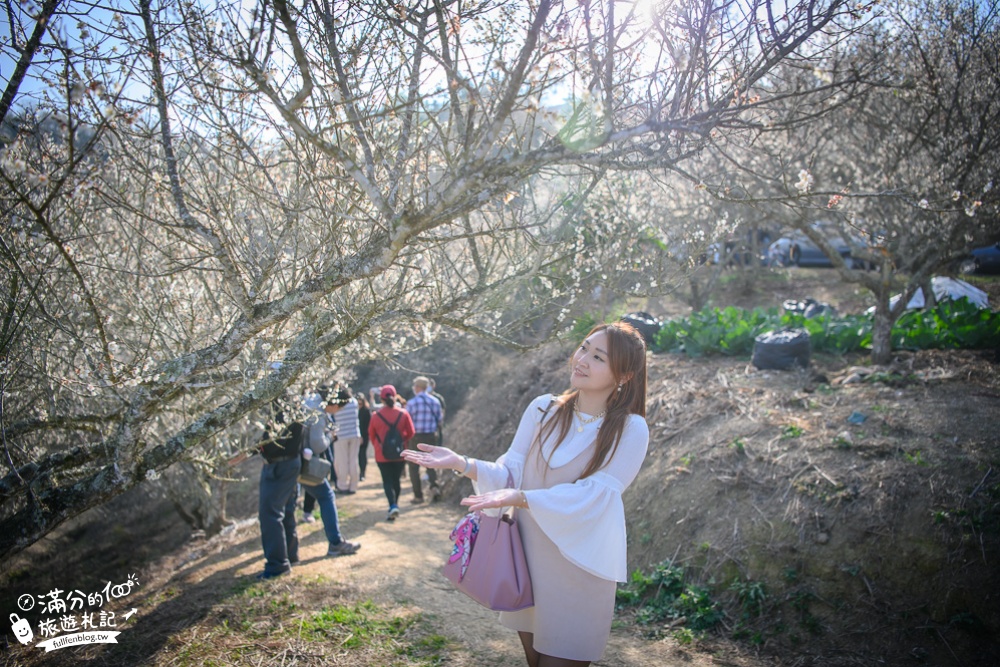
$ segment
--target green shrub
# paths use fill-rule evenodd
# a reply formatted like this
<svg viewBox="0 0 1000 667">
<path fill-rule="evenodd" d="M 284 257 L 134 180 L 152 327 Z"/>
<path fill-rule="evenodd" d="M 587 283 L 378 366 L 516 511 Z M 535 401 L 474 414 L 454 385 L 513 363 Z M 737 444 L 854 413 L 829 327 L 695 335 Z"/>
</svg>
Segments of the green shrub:
<svg viewBox="0 0 1000 667">
<path fill-rule="evenodd" d="M 591 331 L 593 327 L 597 325 L 599 321 L 596 315 L 592 313 L 586 313 L 575 319 L 572 327 L 571 334 L 573 340 L 581 340 Z"/>
<path fill-rule="evenodd" d="M 1000 314 L 978 308 L 964 298 L 957 301 L 943 301 L 931 310 L 905 312 L 893 327 L 892 340 L 893 347 L 901 349 L 912 349 L 987 348 L 1000 346 Z"/>
<path fill-rule="evenodd" d="M 667 620 L 685 619 L 684 624 L 688 630 L 701 633 L 715 626 L 723 617 L 723 612 L 706 587 L 686 584 L 683 568 L 672 564 L 669 559 L 654 567 L 649 575 L 637 570 L 632 575 L 628 583 L 617 590 L 617 601 L 620 607 L 637 607 L 636 622 L 645 625 Z"/>
<path fill-rule="evenodd" d="M 723 309 L 707 308 L 693 314 L 689 318 L 667 322 L 656 336 L 653 347 L 656 351 L 683 352 L 692 358 L 711 354 L 722 354 L 730 356 L 744 356 L 752 352 L 755 337 L 772 326 L 778 316 L 776 309 L 756 309 L 748 311 L 729 306 Z"/>
<path fill-rule="evenodd" d="M 692 358 L 715 354 L 747 357 L 752 353 L 755 337 L 767 331 L 795 328 L 808 331 L 813 352 L 840 354 L 870 350 L 872 341 L 873 316 L 864 314 L 836 315 L 825 314 L 809 319 L 798 313 L 780 313 L 775 309 L 759 309 L 747 310 L 728 307 L 722 309 L 706 308 L 687 317 L 666 322 L 656 336 L 652 348 L 658 352 L 683 353 Z M 964 298 L 957 301 L 944 301 L 931 310 L 906 312 L 895 324 L 892 331 L 892 344 L 895 349 L 969 348 L 982 349 L 1000 347 L 1000 313 L 977 308 Z"/>
<path fill-rule="evenodd" d="M 755 617 L 761 615 L 764 603 L 768 597 L 765 585 L 762 582 L 749 580 L 735 580 L 730 586 L 730 590 L 735 593 L 747 617 Z"/>
</svg>

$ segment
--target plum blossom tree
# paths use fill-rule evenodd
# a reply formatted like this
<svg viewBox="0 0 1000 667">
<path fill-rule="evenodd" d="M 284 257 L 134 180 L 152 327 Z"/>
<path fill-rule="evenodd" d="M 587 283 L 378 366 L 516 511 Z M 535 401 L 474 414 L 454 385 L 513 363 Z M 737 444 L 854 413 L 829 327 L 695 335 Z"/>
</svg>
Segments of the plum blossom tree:
<svg viewBox="0 0 1000 667">
<path fill-rule="evenodd" d="M 859 255 L 881 267 L 876 274 L 854 273 L 855 280 L 875 295 L 876 309 L 871 360 L 884 364 L 891 358 L 891 329 L 917 288 L 922 287 L 931 304 L 930 278 L 937 272 L 952 270 L 971 247 L 1000 239 L 1000 202 L 992 185 L 1000 174 L 1000 5 L 994 0 L 963 0 L 959 2 L 909 3 L 890 6 L 883 42 L 889 49 L 883 61 L 885 86 L 875 89 L 854 107 L 843 125 L 846 161 L 817 166 L 836 178 L 842 192 L 876 196 L 853 197 L 843 203 L 845 220 L 869 240 L 871 247 Z M 840 208 L 838 193 L 828 195 L 828 208 Z M 903 294 L 897 302 L 889 303 L 893 291 Z"/>
<path fill-rule="evenodd" d="M 1000 5 L 993 0 L 885 3 L 879 20 L 827 49 L 823 60 L 814 60 L 808 70 L 786 62 L 774 70 L 791 87 L 815 92 L 789 98 L 786 112 L 802 120 L 805 107 L 816 117 L 804 123 L 768 123 L 762 126 L 751 149 L 714 145 L 711 150 L 741 167 L 729 180 L 712 183 L 720 198 L 742 201 L 803 232 L 828 255 L 842 280 L 858 284 L 872 293 L 876 304 L 871 359 L 881 365 L 891 360 L 891 329 L 918 287 L 929 293 L 930 278 L 937 272 L 951 270 L 970 248 L 998 239 L 998 199 L 994 184 L 1000 169 L 1000 23 Z M 845 259 L 816 222 L 825 222 L 853 246 L 851 257 Z M 845 68 L 857 71 L 863 84 L 851 90 L 829 88 Z"/>
<path fill-rule="evenodd" d="M 216 461 L 258 432 L 257 410 L 293 387 L 309 388 L 336 367 L 429 342 L 443 327 L 467 331 L 517 347 L 535 342 L 526 325 L 544 316 L 562 327 L 567 305 L 592 280 L 618 282 L 617 268 L 600 263 L 610 252 L 633 253 L 629 229 L 600 234 L 599 253 L 584 252 L 591 231 L 576 223 L 596 185 L 618 174 L 679 167 L 716 138 L 754 126 L 768 105 L 797 94 L 768 83 L 769 73 L 785 60 L 807 61 L 814 36 L 850 32 L 863 22 L 856 5 L 839 0 L 665 3 L 652 16 L 601 0 L 576 3 L 430 0 L 404 4 L 377 0 L 232 2 L 65 3 L 45 20 L 51 40 L 41 42 L 27 78 L 5 82 L 26 122 L 12 125 L 0 159 L 4 297 L 0 376 L 5 474 L 0 481 L 0 554 L 11 554 L 40 538 L 60 522 L 158 475 L 177 462 Z"/>
</svg>

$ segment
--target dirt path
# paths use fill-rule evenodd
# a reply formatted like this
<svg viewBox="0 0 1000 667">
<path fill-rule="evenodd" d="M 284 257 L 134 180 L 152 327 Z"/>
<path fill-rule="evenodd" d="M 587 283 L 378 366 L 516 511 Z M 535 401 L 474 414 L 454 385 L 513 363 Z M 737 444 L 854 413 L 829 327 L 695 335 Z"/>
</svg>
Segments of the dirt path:
<svg viewBox="0 0 1000 667">
<path fill-rule="evenodd" d="M 349 585 L 363 599 L 412 607 L 441 625 L 441 631 L 460 649 L 448 652 L 447 665 L 459 667 L 516 667 L 525 664 L 517 636 L 499 624 L 495 613 L 485 609 L 458 593 L 441 574 L 441 567 L 450 547 L 448 536 L 462 509 L 449 503 L 410 505 L 409 486 L 404 482 L 404 498 L 399 519 L 393 523 L 385 522 L 386 504 L 377 472 L 360 485 L 357 495 L 337 497 L 342 531 L 347 538 L 363 545 L 355 557 L 325 558 L 326 546 L 321 523 L 300 524 L 300 564 L 294 567 L 294 575 L 304 579 L 319 576 Z M 233 577 L 252 576 L 262 569 L 257 522 L 248 518 L 227 536 L 178 555 L 172 567 L 164 569 L 158 581 L 150 581 L 146 590 L 149 601 L 157 597 L 154 591 L 172 587 L 199 588 L 212 579 L 223 585 Z M 734 665 L 749 667 L 774 663 L 752 658 L 730 644 L 701 645 L 698 649 L 680 646 L 671 640 L 651 641 L 633 635 L 626 629 L 615 628 L 605 658 L 596 665 L 630 667 Z M 146 605 L 141 614 L 153 611 Z"/>
<path fill-rule="evenodd" d="M 321 521 L 299 525 L 301 563 L 294 566 L 293 576 L 254 586 L 253 577 L 264 567 L 255 509 L 259 460 L 247 461 L 238 472 L 245 477 L 229 508 L 236 525 L 208 541 L 194 540 L 138 572 L 141 587 L 126 601 L 108 610 L 121 614 L 132 606 L 139 611 L 118 626 L 118 644 L 70 648 L 49 654 L 30 646 L 9 645 L 0 652 L 0 667 L 57 667 L 197 664 L 199 642 L 213 642 L 227 622 L 238 622 L 240 605 L 261 603 L 268 606 L 254 618 L 267 619 L 278 625 L 334 605 L 372 601 L 391 616 L 421 616 L 423 630 L 445 637 L 447 645 L 438 652 L 448 667 L 522 667 L 525 663 L 518 637 L 498 623 L 497 616 L 456 591 L 440 572 L 451 546 L 448 537 L 464 510 L 453 501 L 416 505 L 409 504 L 410 486 L 404 481 L 401 517 L 393 523 L 385 522 L 386 504 L 377 469 L 361 485 L 357 495 L 337 497 L 343 535 L 363 545 L 358 555 L 327 559 L 327 545 Z M 745 647 L 722 638 L 708 638 L 693 645 L 681 646 L 672 639 L 645 640 L 632 625 L 615 626 L 604 659 L 594 665 L 621 667 L 707 666 L 756 667 L 780 664 L 754 656 Z M 239 630 L 222 631 L 239 653 L 214 664 L 276 664 L 287 648 L 279 631 L 276 645 L 255 632 L 242 640 Z M 314 656 L 289 663 L 307 665 L 382 665 L 387 663 L 343 650 L 333 661 Z M 251 598 L 241 592 L 252 586 Z"/>
</svg>

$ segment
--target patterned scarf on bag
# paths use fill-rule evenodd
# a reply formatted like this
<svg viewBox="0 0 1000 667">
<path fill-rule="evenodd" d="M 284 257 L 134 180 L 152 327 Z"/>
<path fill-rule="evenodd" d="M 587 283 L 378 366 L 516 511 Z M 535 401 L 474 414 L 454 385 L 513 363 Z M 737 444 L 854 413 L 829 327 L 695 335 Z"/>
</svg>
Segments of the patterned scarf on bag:
<svg viewBox="0 0 1000 667">
<path fill-rule="evenodd" d="M 469 513 L 456 526 L 449 537 L 455 544 L 448 562 L 453 563 L 461 559 L 461 576 L 464 577 L 475 541 L 479 531 L 479 516 L 475 513 Z"/>
</svg>

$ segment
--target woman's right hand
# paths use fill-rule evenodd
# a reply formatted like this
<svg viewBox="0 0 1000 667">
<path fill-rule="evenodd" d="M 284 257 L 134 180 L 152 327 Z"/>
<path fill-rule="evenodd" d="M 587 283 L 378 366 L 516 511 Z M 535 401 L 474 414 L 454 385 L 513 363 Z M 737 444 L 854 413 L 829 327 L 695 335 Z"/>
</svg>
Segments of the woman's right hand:
<svg viewBox="0 0 1000 667">
<path fill-rule="evenodd" d="M 465 459 L 448 448 L 441 446 L 435 446 L 423 443 L 417 443 L 417 450 L 406 449 L 402 453 L 402 457 L 407 461 L 424 467 L 436 469 L 450 469 L 462 470 L 465 466 Z"/>
</svg>

